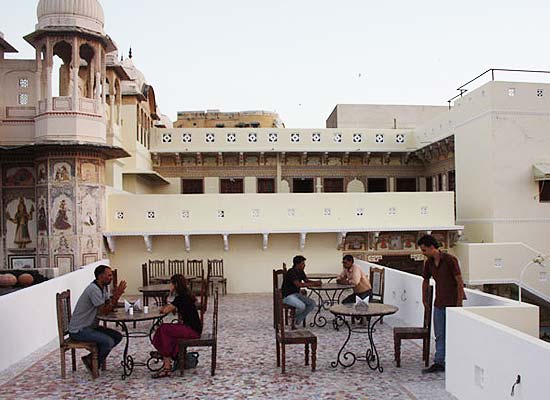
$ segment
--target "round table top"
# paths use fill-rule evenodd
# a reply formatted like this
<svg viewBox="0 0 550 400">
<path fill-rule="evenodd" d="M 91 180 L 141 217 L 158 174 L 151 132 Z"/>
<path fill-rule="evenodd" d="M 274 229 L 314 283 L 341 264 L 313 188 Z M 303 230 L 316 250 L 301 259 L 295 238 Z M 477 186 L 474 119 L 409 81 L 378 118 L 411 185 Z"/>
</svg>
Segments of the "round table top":
<svg viewBox="0 0 550 400">
<path fill-rule="evenodd" d="M 152 284 L 154 285 L 149 285 L 137 288 L 141 292 L 169 292 L 170 290 L 170 284 Z"/>
<path fill-rule="evenodd" d="M 309 279 L 336 279 L 339 275 L 340 274 L 334 273 L 307 273 L 308 280 Z"/>
<path fill-rule="evenodd" d="M 141 310 L 134 310 L 133 316 L 126 312 L 124 308 L 118 308 L 110 313 L 105 315 L 97 315 L 97 319 L 101 321 L 114 322 L 125 322 L 142 321 L 151 320 L 163 317 L 168 313 L 160 313 L 160 307 L 153 306 L 149 306 L 149 312 L 145 313 Z"/>
<path fill-rule="evenodd" d="M 398 307 L 392 305 L 379 303 L 369 303 L 368 308 L 366 305 L 344 304 L 337 304 L 330 307 L 330 312 L 336 315 L 350 316 L 361 317 L 382 316 L 394 314 L 398 311 Z"/>
<path fill-rule="evenodd" d="M 338 290 L 353 289 L 355 285 L 351 284 L 347 284 L 329 283 L 322 283 L 321 286 L 309 287 L 308 288 L 308 289 L 313 290 L 323 290 L 327 291 L 334 290 Z"/>
</svg>

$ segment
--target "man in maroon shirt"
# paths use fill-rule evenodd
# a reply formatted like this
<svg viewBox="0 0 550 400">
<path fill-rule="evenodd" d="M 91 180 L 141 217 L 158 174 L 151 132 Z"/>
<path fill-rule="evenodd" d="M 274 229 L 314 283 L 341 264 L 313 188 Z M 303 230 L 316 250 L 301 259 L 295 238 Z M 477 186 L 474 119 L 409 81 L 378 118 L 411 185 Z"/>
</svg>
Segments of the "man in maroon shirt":
<svg viewBox="0 0 550 400">
<path fill-rule="evenodd" d="M 457 258 L 450 254 L 441 252 L 437 241 L 432 235 L 425 235 L 419 239 L 418 243 L 423 255 L 427 257 L 424 264 L 423 273 L 423 302 L 425 307 L 428 307 L 427 300 L 430 278 L 434 279 L 436 283 L 436 293 L 434 305 L 434 330 L 436 338 L 436 350 L 433 364 L 421 372 L 426 373 L 445 371 L 445 345 L 446 307 L 461 307 L 464 299 L 464 286 L 459 265 Z"/>
</svg>

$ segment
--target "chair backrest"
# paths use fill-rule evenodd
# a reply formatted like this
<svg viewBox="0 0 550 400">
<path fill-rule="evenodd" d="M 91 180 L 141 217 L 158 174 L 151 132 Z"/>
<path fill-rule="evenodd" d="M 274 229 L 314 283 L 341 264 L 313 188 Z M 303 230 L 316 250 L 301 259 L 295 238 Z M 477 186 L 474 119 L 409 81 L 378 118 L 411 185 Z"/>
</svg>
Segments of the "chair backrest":
<svg viewBox="0 0 550 400">
<path fill-rule="evenodd" d="M 165 276 L 166 274 L 165 264 L 165 260 L 149 260 L 149 273 L 148 278 L 149 276 L 149 282 L 154 278 L 158 276 Z"/>
<path fill-rule="evenodd" d="M 280 334 L 282 340 L 285 336 L 285 327 L 283 314 L 283 310 L 282 293 L 281 289 L 275 289 L 275 299 L 276 303 L 275 312 L 275 321 L 276 333 Z"/>
<path fill-rule="evenodd" d="M 282 265 L 282 269 L 284 272 L 285 274 L 287 271 L 287 267 L 286 263 L 283 262 Z"/>
<path fill-rule="evenodd" d="M 201 307 L 200 314 L 201 324 L 204 320 L 204 315 L 207 310 L 208 294 L 208 280 L 206 279 L 202 279 L 200 289 L 200 303 Z"/>
<path fill-rule="evenodd" d="M 213 260 L 208 259 L 207 261 L 208 267 L 208 276 L 211 277 L 218 277 L 223 278 L 224 276 L 224 272 L 223 259 L 211 259 Z"/>
<path fill-rule="evenodd" d="M 214 310 L 213 314 L 212 335 L 215 342 L 217 341 L 218 321 L 218 303 L 219 295 L 217 287 L 214 294 Z"/>
<path fill-rule="evenodd" d="M 428 332 L 431 332 L 432 314 L 433 294 L 434 288 L 431 284 L 428 289 L 427 298 L 428 307 L 425 307 L 424 314 L 424 320 L 423 327 L 428 329 Z"/>
<path fill-rule="evenodd" d="M 148 272 L 147 263 L 143 263 L 145 264 L 142 264 L 142 285 L 144 286 L 148 286 L 149 282 L 149 277 Z"/>
<path fill-rule="evenodd" d="M 369 279 L 372 287 L 372 293 L 370 297 L 371 302 L 373 300 L 378 301 L 382 303 L 384 302 L 384 274 L 385 270 L 382 268 L 370 267 Z"/>
<path fill-rule="evenodd" d="M 187 272 L 186 276 L 187 278 L 191 278 L 204 277 L 203 260 L 187 260 Z"/>
<path fill-rule="evenodd" d="M 168 274 L 170 277 L 177 274 L 185 275 L 185 259 L 179 260 L 176 259 L 172 260 L 168 259 Z"/>
<path fill-rule="evenodd" d="M 109 297 L 110 296 L 112 296 L 115 287 L 116 288 L 118 285 L 118 273 L 117 269 L 113 269 L 112 272 L 112 279 L 111 283 L 108 288 Z"/>
<path fill-rule="evenodd" d="M 66 290 L 66 291 L 56 294 L 56 298 L 57 318 L 59 338 L 60 346 L 63 346 L 65 342 L 65 337 L 69 332 L 69 325 L 71 318 L 71 307 L 70 290 Z"/>
<path fill-rule="evenodd" d="M 278 314 L 278 304 L 276 296 L 276 292 L 277 290 L 282 288 L 282 285 L 284 277 L 284 273 L 285 273 L 283 269 L 273 269 L 273 307 L 274 315 L 273 319 L 274 323 L 274 327 L 277 328 Z"/>
</svg>

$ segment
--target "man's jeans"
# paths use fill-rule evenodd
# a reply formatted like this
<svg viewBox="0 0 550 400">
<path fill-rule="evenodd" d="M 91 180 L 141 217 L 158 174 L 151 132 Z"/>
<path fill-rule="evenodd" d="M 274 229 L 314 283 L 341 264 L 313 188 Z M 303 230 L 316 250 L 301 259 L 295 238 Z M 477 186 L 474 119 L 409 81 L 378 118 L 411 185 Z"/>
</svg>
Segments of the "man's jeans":
<svg viewBox="0 0 550 400">
<path fill-rule="evenodd" d="M 117 331 L 104 327 L 99 326 L 95 327 L 89 327 L 81 329 L 78 333 L 69 333 L 71 339 L 79 341 L 94 342 L 98 344 L 98 350 L 99 366 L 102 366 L 107 356 L 110 352 L 122 339 L 122 335 Z"/>
<path fill-rule="evenodd" d="M 300 293 L 295 293 L 285 297 L 283 300 L 283 303 L 290 306 L 295 308 L 295 320 L 296 326 L 300 324 L 304 321 L 306 317 L 316 306 L 315 301 L 304 295 Z"/>
<path fill-rule="evenodd" d="M 434 307 L 434 329 L 436 340 L 436 350 L 434 360 L 434 362 L 438 364 L 445 365 L 445 347 L 446 313 L 446 307 Z"/>
</svg>

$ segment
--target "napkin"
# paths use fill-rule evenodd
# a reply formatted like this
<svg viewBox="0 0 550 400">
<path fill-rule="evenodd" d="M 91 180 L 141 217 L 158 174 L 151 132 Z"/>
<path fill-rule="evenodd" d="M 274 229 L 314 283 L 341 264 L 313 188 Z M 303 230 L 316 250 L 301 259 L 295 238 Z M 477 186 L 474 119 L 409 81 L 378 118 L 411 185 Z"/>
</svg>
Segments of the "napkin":
<svg viewBox="0 0 550 400">
<path fill-rule="evenodd" d="M 141 305 L 141 301 L 139 298 L 136 302 L 132 303 L 126 300 L 124 300 L 124 306 L 126 313 L 131 308 L 129 307 L 133 307 L 134 311 L 143 309 L 142 308 Z"/>
<path fill-rule="evenodd" d="M 361 299 L 361 297 L 357 296 L 356 295 L 356 300 L 355 305 L 358 306 L 358 305 L 363 306 L 368 306 L 369 302 L 369 296 L 365 297 L 365 299 Z"/>
</svg>

